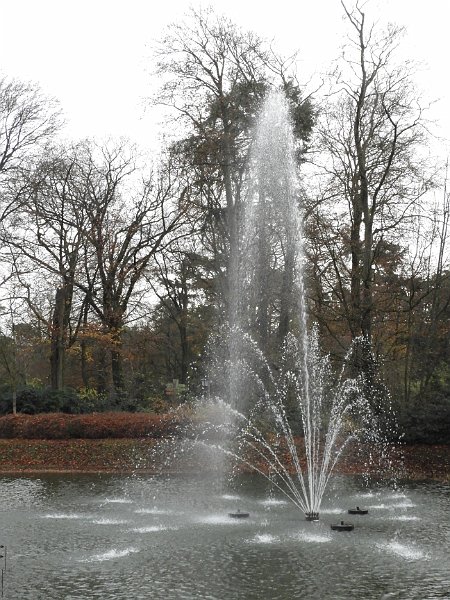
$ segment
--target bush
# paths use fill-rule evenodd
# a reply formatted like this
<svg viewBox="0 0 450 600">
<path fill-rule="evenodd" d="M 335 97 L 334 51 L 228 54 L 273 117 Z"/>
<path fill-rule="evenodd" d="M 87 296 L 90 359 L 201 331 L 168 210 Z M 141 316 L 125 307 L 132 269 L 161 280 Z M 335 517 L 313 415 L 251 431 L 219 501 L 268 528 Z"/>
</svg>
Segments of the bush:
<svg viewBox="0 0 450 600">
<path fill-rule="evenodd" d="M 73 401 L 77 394 L 72 390 L 66 390 L 62 392 L 57 392 L 33 386 L 27 386 L 18 391 L 17 396 L 17 412 L 30 415 L 47 412 L 57 412 L 63 410 L 65 405 Z M 10 413 L 12 409 L 12 404 L 11 391 L 3 397 L 0 407 L 1 414 Z"/>
<path fill-rule="evenodd" d="M 433 397 L 423 398 L 419 402 L 410 407 L 399 410 L 398 416 L 399 428 L 404 434 L 403 440 L 407 443 L 450 444 L 450 399 L 444 395 L 433 394 Z"/>
<path fill-rule="evenodd" d="M 105 394 L 99 393 L 96 389 L 90 388 L 81 388 L 77 393 L 67 394 L 64 395 L 64 400 L 61 411 L 70 414 L 86 414 L 94 412 L 99 412 L 109 409 L 108 400 Z"/>
<path fill-rule="evenodd" d="M 142 438 L 147 437 L 158 438 L 183 435 L 184 431 L 189 420 L 188 415 L 176 414 L 168 414 L 162 415 L 139 413 L 111 413 L 106 413 L 83 415 L 73 415 L 58 413 L 31 415 L 9 415 L 0 417 L 0 438 L 47 439 L 94 439 L 117 438 Z"/>
<path fill-rule="evenodd" d="M 43 412 L 42 403 L 43 405 L 43 390 L 38 388 L 32 387 L 31 386 L 23 389 L 18 392 L 17 399 L 17 411 L 21 413 L 32 415 L 38 412 Z"/>
<path fill-rule="evenodd" d="M 164 399 L 159 396 L 151 396 L 144 399 L 140 404 L 138 408 L 138 412 L 143 412 L 160 414 L 169 412 L 171 407 L 168 401 Z"/>
<path fill-rule="evenodd" d="M 83 388 L 78 391 L 68 388 L 61 391 L 57 391 L 46 388 L 31 386 L 27 386 L 18 391 L 17 398 L 17 412 L 30 415 L 45 413 L 61 412 L 71 414 L 87 414 L 95 411 L 99 412 L 108 410 L 112 410 L 110 404 L 105 394 L 98 393 L 95 389 Z M 8 388 L 4 390 L 0 389 L 0 414 L 7 414 L 11 412 L 12 408 L 12 401 L 11 392 Z"/>
</svg>

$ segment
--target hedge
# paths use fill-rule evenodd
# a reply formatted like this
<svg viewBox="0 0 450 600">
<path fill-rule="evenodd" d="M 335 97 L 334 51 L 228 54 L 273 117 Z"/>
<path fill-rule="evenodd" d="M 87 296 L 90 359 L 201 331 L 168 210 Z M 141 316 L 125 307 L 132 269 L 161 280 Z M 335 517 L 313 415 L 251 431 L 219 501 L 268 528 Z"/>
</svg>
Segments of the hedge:
<svg viewBox="0 0 450 600">
<path fill-rule="evenodd" d="M 24 439 L 95 439 L 118 438 L 141 438 L 148 437 L 157 438 L 182 435 L 189 421 L 188 416 L 178 413 L 159 415 L 155 414 L 110 412 L 81 415 L 72 415 L 60 413 L 53 413 L 33 415 L 20 414 L 16 415 L 8 415 L 0 417 L 0 438 L 7 439 L 19 438 Z"/>
</svg>

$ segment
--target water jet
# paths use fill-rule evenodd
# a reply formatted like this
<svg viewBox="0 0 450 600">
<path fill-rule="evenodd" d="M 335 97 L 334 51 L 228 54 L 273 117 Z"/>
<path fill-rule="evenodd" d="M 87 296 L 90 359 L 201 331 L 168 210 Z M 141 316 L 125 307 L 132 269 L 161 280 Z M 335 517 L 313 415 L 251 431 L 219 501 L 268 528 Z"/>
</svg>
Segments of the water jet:
<svg viewBox="0 0 450 600">
<path fill-rule="evenodd" d="M 305 259 L 300 185 L 294 156 L 296 151 L 288 102 L 281 92 L 270 92 L 263 104 L 256 128 L 250 170 L 248 197 L 239 216 L 235 246 L 230 247 L 229 320 L 210 340 L 210 365 L 207 380 L 215 382 L 216 396 L 208 395 L 207 404 L 216 410 L 216 424 L 208 423 L 202 443 L 212 430 L 218 442 L 210 445 L 238 463 L 266 477 L 273 488 L 284 494 L 311 521 L 318 521 L 321 502 L 331 474 L 349 443 L 362 441 L 373 421 L 369 404 L 364 396 L 362 376 L 352 376 L 353 347 L 349 350 L 340 372 L 335 372 L 328 357 L 321 352 L 318 329 L 309 327 L 304 279 Z M 269 268 L 261 254 L 272 246 L 272 253 L 283 255 L 288 286 L 284 292 L 292 307 L 293 325 L 280 340 L 275 362 L 266 347 L 261 330 L 262 313 L 267 293 L 264 282 Z"/>
</svg>

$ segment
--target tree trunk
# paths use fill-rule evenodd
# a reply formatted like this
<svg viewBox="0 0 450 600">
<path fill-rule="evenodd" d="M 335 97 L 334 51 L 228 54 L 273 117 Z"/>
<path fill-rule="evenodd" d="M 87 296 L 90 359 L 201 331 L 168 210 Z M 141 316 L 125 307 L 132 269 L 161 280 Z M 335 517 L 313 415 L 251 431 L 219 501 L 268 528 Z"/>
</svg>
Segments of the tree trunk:
<svg viewBox="0 0 450 600">
<path fill-rule="evenodd" d="M 88 362 L 87 347 L 85 336 L 83 334 L 80 345 L 81 349 L 81 355 L 80 359 L 81 365 L 81 375 L 83 383 L 84 388 L 89 388 Z M 86 334 L 88 322 L 88 304 L 86 301 L 83 310 L 83 333 Z"/>
<path fill-rule="evenodd" d="M 121 331 L 121 327 L 114 326 L 111 330 L 111 339 L 112 343 L 111 352 L 111 369 L 113 388 L 113 395 L 115 400 L 119 400 L 124 397 L 125 389 L 125 382 L 123 360 L 123 353 Z"/>
<path fill-rule="evenodd" d="M 360 232 L 362 221 L 362 212 L 360 202 L 359 194 L 355 194 L 357 196 L 353 198 L 352 205 L 353 210 L 351 228 L 351 236 L 350 240 L 351 246 L 351 288 L 350 292 L 351 300 L 351 307 L 349 324 L 351 333 L 353 339 L 360 334 L 361 288 L 360 270 L 361 256 L 361 247 Z"/>
<path fill-rule="evenodd" d="M 97 382 L 97 388 L 100 393 L 103 394 L 111 395 L 110 369 L 109 345 L 107 342 L 108 337 L 107 333 L 103 330 L 102 342 L 98 345 L 97 352 L 98 354 L 96 376 Z"/>
<path fill-rule="evenodd" d="M 189 362 L 189 345 L 187 333 L 187 329 L 185 323 L 185 319 L 182 319 L 179 324 L 180 342 L 180 383 L 185 384 L 187 378 Z"/>
<path fill-rule="evenodd" d="M 51 374 L 51 389 L 61 391 L 64 387 L 64 373 L 67 333 L 69 325 L 70 315 L 72 305 L 73 285 L 65 282 L 61 287 L 57 288 L 55 295 L 55 302 L 52 322 L 50 360 Z"/>
<path fill-rule="evenodd" d="M 369 217 L 365 217 L 369 220 L 365 224 L 365 230 L 364 249 L 362 269 L 362 285 L 363 283 L 361 302 L 361 334 L 370 342 L 372 338 L 373 300 L 373 279 L 372 266 L 373 242 L 372 223 Z"/>
<path fill-rule="evenodd" d="M 61 287 L 56 290 L 55 299 L 55 303 L 52 322 L 50 359 L 51 373 L 51 388 L 57 391 L 61 391 L 64 386 L 64 371 L 65 337 L 64 324 L 65 306 L 66 300 L 64 287 Z"/>
</svg>

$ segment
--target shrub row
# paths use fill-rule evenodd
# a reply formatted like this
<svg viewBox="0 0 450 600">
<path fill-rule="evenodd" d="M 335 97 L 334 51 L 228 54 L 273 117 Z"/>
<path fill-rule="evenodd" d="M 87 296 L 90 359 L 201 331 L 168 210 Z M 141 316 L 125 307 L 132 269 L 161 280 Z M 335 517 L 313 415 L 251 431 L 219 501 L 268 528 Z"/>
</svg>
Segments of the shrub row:
<svg viewBox="0 0 450 600">
<path fill-rule="evenodd" d="M 137 438 L 150 437 L 157 438 L 182 435 L 188 422 L 188 417 L 179 413 L 162 415 L 139 413 L 128 413 L 110 412 L 108 413 L 97 413 L 86 415 L 73 415 L 58 413 L 54 413 L 34 415 L 9 415 L 0 417 L 0 438 L 10 439 L 14 438 L 31 439 L 94 439 L 117 438 Z"/>
<path fill-rule="evenodd" d="M 166 400 L 157 395 L 141 399 L 124 397 L 113 400 L 108 399 L 107 395 L 99 392 L 92 388 L 84 388 L 77 390 L 69 388 L 59 391 L 38 387 L 28 386 L 18 390 L 16 404 L 18 412 L 31 415 L 46 413 L 61 412 L 71 414 L 89 414 L 93 412 L 121 411 L 128 412 L 166 412 L 170 407 Z M 0 385 L 0 414 L 9 414 L 12 409 L 12 401 L 10 388 Z"/>
<path fill-rule="evenodd" d="M 447 396 L 440 396 L 436 394 L 430 397 L 422 397 L 421 401 L 410 407 L 399 407 L 396 412 L 400 431 L 403 432 L 403 441 L 409 444 L 421 443 L 430 444 L 450 444 L 450 398 Z"/>
</svg>

